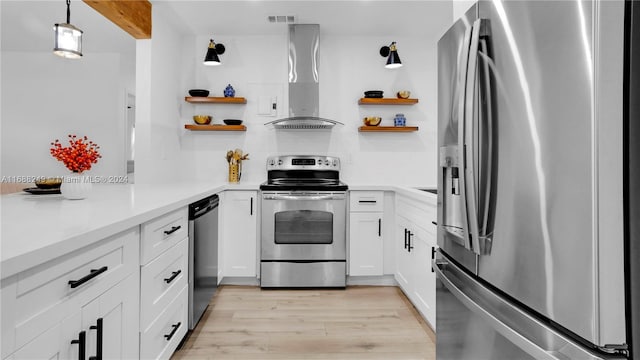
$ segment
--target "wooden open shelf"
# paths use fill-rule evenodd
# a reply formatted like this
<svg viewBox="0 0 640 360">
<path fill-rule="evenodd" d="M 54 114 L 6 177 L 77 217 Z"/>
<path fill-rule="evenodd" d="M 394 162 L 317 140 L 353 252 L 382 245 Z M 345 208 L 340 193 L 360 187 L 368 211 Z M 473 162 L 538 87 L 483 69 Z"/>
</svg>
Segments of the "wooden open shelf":
<svg viewBox="0 0 640 360">
<path fill-rule="evenodd" d="M 205 125 L 189 124 L 185 124 L 185 129 L 196 131 L 246 131 L 246 125 Z"/>
<path fill-rule="evenodd" d="M 358 102 L 361 105 L 410 105 L 418 103 L 419 100 L 410 98 L 409 99 L 391 98 L 360 98 Z"/>
<path fill-rule="evenodd" d="M 228 104 L 246 104 L 247 100 L 243 97 L 185 97 L 185 101 L 191 103 L 207 103 Z"/>
<path fill-rule="evenodd" d="M 359 126 L 359 132 L 413 132 L 418 131 L 419 127 L 415 126 L 365 126 Z"/>
</svg>

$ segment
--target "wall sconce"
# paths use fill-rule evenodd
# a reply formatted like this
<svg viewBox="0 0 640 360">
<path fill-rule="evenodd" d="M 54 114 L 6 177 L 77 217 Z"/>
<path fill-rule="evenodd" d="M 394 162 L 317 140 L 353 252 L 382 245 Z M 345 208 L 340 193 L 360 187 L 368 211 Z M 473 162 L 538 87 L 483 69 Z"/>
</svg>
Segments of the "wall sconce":
<svg viewBox="0 0 640 360">
<path fill-rule="evenodd" d="M 387 61 L 385 67 L 386 68 L 391 69 L 398 68 L 402 66 L 402 64 L 398 55 L 395 41 L 388 46 L 384 46 L 380 48 L 380 55 L 383 57 L 387 57 Z"/>
<path fill-rule="evenodd" d="M 216 66 L 221 64 L 220 60 L 218 56 L 225 52 L 225 47 L 222 43 L 215 44 L 213 39 L 210 39 L 210 41 L 204 61 L 204 65 L 211 66 Z"/>
<path fill-rule="evenodd" d="M 54 25 L 54 30 L 55 36 L 53 53 L 64 58 L 75 59 L 82 58 L 82 37 L 83 31 L 70 24 L 70 0 L 66 0 L 67 12 L 66 23 L 58 23 Z"/>
</svg>

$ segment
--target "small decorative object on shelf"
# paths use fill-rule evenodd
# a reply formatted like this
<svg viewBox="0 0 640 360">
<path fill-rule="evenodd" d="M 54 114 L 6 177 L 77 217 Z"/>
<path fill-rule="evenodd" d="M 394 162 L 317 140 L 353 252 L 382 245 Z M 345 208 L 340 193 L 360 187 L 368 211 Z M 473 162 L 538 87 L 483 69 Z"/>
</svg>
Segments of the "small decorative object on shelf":
<svg viewBox="0 0 640 360">
<path fill-rule="evenodd" d="M 365 98 L 383 98 L 383 91 L 379 90 L 370 90 L 364 92 Z"/>
<path fill-rule="evenodd" d="M 363 119 L 363 122 L 365 126 L 378 126 L 383 118 L 379 117 L 368 116 Z"/>
<path fill-rule="evenodd" d="M 191 95 L 189 96 L 198 97 L 208 97 L 210 93 L 210 91 L 205 89 L 192 89 L 187 92 Z"/>
<path fill-rule="evenodd" d="M 404 115 L 405 114 L 397 113 L 394 119 L 394 126 L 405 126 L 406 124 L 406 119 Z"/>
<path fill-rule="evenodd" d="M 402 91 L 398 91 L 397 94 L 396 94 L 399 99 L 408 99 L 410 97 L 411 93 L 410 91 L 404 90 L 400 90 Z"/>
<path fill-rule="evenodd" d="M 212 119 L 212 117 L 208 115 L 194 115 L 193 118 L 194 122 L 199 125 L 207 125 L 211 123 Z"/>
<path fill-rule="evenodd" d="M 229 172 L 228 179 L 229 183 L 239 183 L 241 178 L 242 168 L 242 160 L 248 160 L 249 154 L 243 154 L 243 150 L 239 149 L 229 150 L 226 155 L 226 158 L 229 165 Z"/>
<path fill-rule="evenodd" d="M 69 146 L 63 146 L 58 139 L 51 143 L 50 154 L 56 159 L 63 162 L 64 164 L 73 174 L 64 178 L 60 188 L 62 195 L 68 199 L 83 199 L 87 197 L 91 191 L 92 187 L 91 179 L 82 175 L 83 172 L 91 169 L 92 164 L 96 164 L 101 157 L 99 151 L 100 147 L 95 142 L 88 140 L 87 136 L 81 137 L 69 134 Z"/>
<path fill-rule="evenodd" d="M 223 94 L 224 92 L 224 97 L 235 97 L 235 91 L 233 87 L 229 84 L 228 84 L 226 88 L 225 87 Z"/>
</svg>

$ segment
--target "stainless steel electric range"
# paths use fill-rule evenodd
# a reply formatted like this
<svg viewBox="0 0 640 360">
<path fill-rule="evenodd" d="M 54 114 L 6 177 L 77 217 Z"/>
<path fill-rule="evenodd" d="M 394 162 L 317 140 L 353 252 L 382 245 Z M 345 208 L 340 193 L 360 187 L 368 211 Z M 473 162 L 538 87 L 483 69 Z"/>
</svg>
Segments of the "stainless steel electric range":
<svg viewBox="0 0 640 360">
<path fill-rule="evenodd" d="M 348 188 L 339 178 L 340 166 L 339 157 L 298 155 L 268 157 L 267 162 L 268 180 L 260 186 L 262 193 L 261 287 L 266 288 L 291 287 L 299 288 L 310 287 L 346 287 L 346 192 Z"/>
</svg>

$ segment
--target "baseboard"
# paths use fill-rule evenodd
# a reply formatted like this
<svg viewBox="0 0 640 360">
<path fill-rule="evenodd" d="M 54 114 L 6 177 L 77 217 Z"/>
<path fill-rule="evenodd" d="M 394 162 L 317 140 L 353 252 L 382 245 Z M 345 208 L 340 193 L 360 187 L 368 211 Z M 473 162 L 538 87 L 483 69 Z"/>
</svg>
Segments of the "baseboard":
<svg viewBox="0 0 640 360">
<path fill-rule="evenodd" d="M 223 285 L 232 285 L 253 286 L 259 286 L 260 284 L 260 280 L 256 277 L 225 277 L 221 280 L 220 284 Z"/>
<path fill-rule="evenodd" d="M 395 279 L 393 275 L 384 275 L 380 276 L 347 276 L 347 286 L 399 286 Z"/>
</svg>

